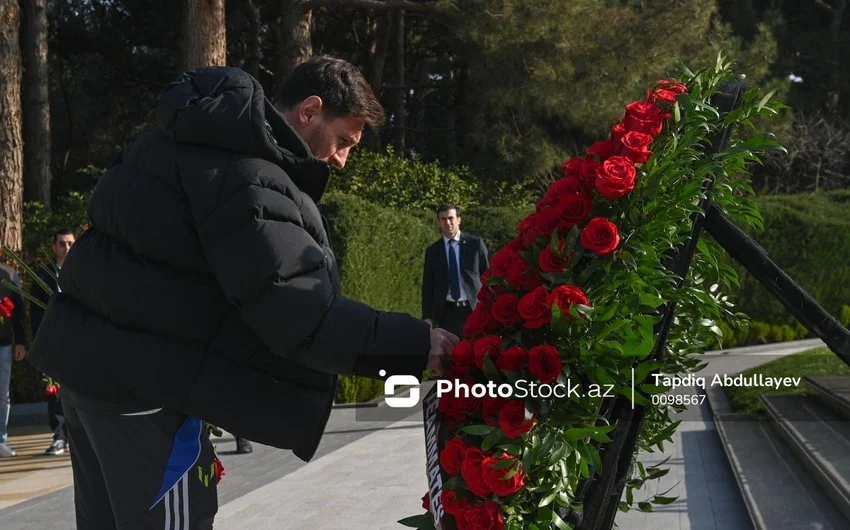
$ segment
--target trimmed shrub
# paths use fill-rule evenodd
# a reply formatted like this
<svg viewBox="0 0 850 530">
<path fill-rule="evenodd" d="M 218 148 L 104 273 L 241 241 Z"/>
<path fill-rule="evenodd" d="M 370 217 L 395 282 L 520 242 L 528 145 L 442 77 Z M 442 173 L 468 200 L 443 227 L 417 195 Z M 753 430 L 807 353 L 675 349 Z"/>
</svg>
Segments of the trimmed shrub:
<svg viewBox="0 0 850 530">
<path fill-rule="evenodd" d="M 765 220 L 765 230 L 761 233 L 752 235 L 766 250 L 773 261 L 835 317 L 839 318 L 843 305 L 850 303 L 850 192 L 844 190 L 825 194 L 810 194 L 760 197 L 756 200 Z M 741 288 L 736 298 L 737 309 L 758 321 L 793 325 L 797 322 L 786 309 L 768 293 L 758 281 L 747 273 L 741 265 L 731 262 L 740 275 Z"/>
<path fill-rule="evenodd" d="M 480 189 L 475 178 L 467 167 L 446 167 L 439 164 L 406 159 L 395 155 L 392 148 L 388 147 L 384 153 L 361 150 L 353 150 L 344 169 L 337 172 L 332 176 L 329 191 L 347 193 L 383 206 L 403 211 L 417 210 L 422 211 L 435 210 L 443 201 L 472 206 L 478 204 Z"/>
</svg>

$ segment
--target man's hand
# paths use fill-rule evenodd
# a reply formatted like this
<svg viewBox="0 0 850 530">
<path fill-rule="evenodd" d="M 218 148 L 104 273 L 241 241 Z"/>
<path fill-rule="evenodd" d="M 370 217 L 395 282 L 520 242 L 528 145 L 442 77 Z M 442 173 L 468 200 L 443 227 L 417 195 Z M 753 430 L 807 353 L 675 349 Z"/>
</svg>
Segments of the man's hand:
<svg viewBox="0 0 850 530">
<path fill-rule="evenodd" d="M 25 359 L 28 354 L 26 347 L 19 344 L 14 346 L 14 361 L 21 361 Z M 433 344 L 433 339 L 432 342 Z"/>
<path fill-rule="evenodd" d="M 430 333 L 431 341 L 431 347 L 428 360 L 427 368 L 439 376 L 444 374 L 451 364 L 451 353 L 455 345 L 459 342 L 459 338 L 453 334 L 441 328 L 432 328 Z"/>
</svg>

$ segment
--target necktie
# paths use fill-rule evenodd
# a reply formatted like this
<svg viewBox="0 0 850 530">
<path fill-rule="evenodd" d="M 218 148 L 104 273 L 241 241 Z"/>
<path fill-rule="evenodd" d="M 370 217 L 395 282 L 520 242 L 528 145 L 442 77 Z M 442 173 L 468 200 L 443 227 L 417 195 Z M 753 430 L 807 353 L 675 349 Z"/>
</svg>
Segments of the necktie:
<svg viewBox="0 0 850 530">
<path fill-rule="evenodd" d="M 455 245 L 456 241 L 454 240 L 449 240 L 449 270 L 451 294 L 452 298 L 456 301 L 460 298 L 460 281 L 458 263 L 457 253 Z"/>
</svg>

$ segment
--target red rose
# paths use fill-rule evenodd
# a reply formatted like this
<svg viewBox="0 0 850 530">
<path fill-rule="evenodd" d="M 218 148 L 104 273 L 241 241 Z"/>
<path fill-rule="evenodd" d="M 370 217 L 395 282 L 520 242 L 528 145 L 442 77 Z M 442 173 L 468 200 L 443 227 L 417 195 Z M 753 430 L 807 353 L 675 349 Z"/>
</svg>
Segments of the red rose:
<svg viewBox="0 0 850 530">
<path fill-rule="evenodd" d="M 479 303 L 468 317 L 464 325 L 463 332 L 464 336 L 472 338 L 479 336 L 490 326 L 491 319 L 490 312 L 490 305 L 483 303 Z"/>
<path fill-rule="evenodd" d="M 601 164 L 601 163 L 595 160 L 584 160 L 582 165 L 578 173 L 578 179 L 584 191 L 588 193 L 594 189 L 597 171 Z"/>
<path fill-rule="evenodd" d="M 683 83 L 674 80 L 662 79 L 657 82 L 657 86 L 653 89 L 647 89 L 647 100 L 654 103 L 661 101 L 669 103 L 675 102 L 676 96 L 687 92 L 687 86 Z"/>
<path fill-rule="evenodd" d="M 469 499 L 457 499 L 455 490 L 443 489 L 441 493 L 441 499 L 443 508 L 445 512 L 457 518 L 462 517 L 463 512 L 470 506 Z"/>
<path fill-rule="evenodd" d="M 584 161 L 578 157 L 574 157 L 564 162 L 562 166 L 562 173 L 564 177 L 573 176 L 577 176 L 580 169 Z"/>
<path fill-rule="evenodd" d="M 426 492 L 421 499 L 422 501 L 422 505 L 423 509 L 431 511 L 430 510 L 430 493 Z"/>
<path fill-rule="evenodd" d="M 499 358 L 499 362 L 497 365 L 500 369 L 511 372 L 520 373 L 527 366 L 528 360 L 528 352 L 521 347 L 515 345 L 502 352 Z"/>
<path fill-rule="evenodd" d="M 464 414 L 459 409 L 458 399 L 454 393 L 446 393 L 439 397 L 438 404 L 438 410 L 441 416 L 446 420 L 450 422 L 458 422 L 464 419 Z"/>
<path fill-rule="evenodd" d="M 553 183 L 548 190 L 547 195 L 551 195 L 556 201 L 560 200 L 563 196 L 577 194 L 582 192 L 582 190 L 579 179 L 575 176 L 570 176 L 558 180 Z"/>
<path fill-rule="evenodd" d="M 519 237 L 513 239 L 506 244 L 506 248 L 513 250 L 514 252 L 518 252 L 522 251 L 526 249 L 532 245 L 536 239 L 536 234 L 532 231 L 530 231 L 525 233 Z"/>
<path fill-rule="evenodd" d="M 622 155 L 627 157 L 635 163 L 646 163 L 652 155 L 652 152 L 648 150 L 648 146 L 651 144 L 653 137 L 644 133 L 634 131 L 630 131 L 625 134 L 621 140 L 623 146 Z"/>
<path fill-rule="evenodd" d="M 486 286 L 483 279 L 483 274 L 482 276 L 482 287 L 479 291 L 477 297 L 479 303 L 482 303 L 487 306 L 491 306 L 495 301 L 495 296 L 491 289 Z"/>
<path fill-rule="evenodd" d="M 530 265 L 524 259 L 520 262 L 516 262 L 508 274 L 508 281 L 512 288 L 518 291 L 531 291 L 542 284 L 542 277 L 539 271 Z"/>
<path fill-rule="evenodd" d="M 598 172 L 596 183 L 596 188 L 602 196 L 607 199 L 612 200 L 625 196 L 634 188 L 635 184 L 636 169 L 632 161 L 625 157 L 621 156 L 613 156 L 604 162 Z"/>
<path fill-rule="evenodd" d="M 660 134 L 663 126 L 664 112 L 662 108 L 655 104 L 647 101 L 636 101 L 627 105 L 625 116 L 623 122 L 627 130 L 640 132 L 655 136 Z"/>
<path fill-rule="evenodd" d="M 521 463 L 515 458 L 509 455 L 497 456 L 485 458 L 482 464 L 484 482 L 494 493 L 500 497 L 505 497 L 517 492 L 524 486 L 524 476 Z M 512 461 L 515 465 L 519 465 L 519 470 L 511 478 L 504 478 L 511 471 L 513 467 L 509 467 L 495 470 L 492 466 L 505 460 Z"/>
<path fill-rule="evenodd" d="M 530 267 L 527 270 L 525 275 L 521 284 L 521 290 L 524 292 L 529 292 L 542 285 L 543 279 L 539 270 Z"/>
<path fill-rule="evenodd" d="M 617 154 L 617 148 L 619 148 L 619 144 L 616 144 L 610 140 L 599 141 L 595 142 L 587 151 L 589 159 L 594 159 L 596 156 L 601 162 L 612 156 Z"/>
<path fill-rule="evenodd" d="M 560 221 L 559 216 L 559 212 L 557 208 L 553 207 L 551 208 L 547 208 L 538 213 L 535 219 L 536 223 L 536 228 L 535 230 L 538 236 L 548 239 L 553 231 L 557 228 Z"/>
<path fill-rule="evenodd" d="M 488 393 L 482 399 L 482 417 L 486 424 L 492 426 L 498 426 L 499 417 L 502 409 L 507 404 L 507 400 L 503 398 L 490 396 Z"/>
<path fill-rule="evenodd" d="M 214 461 L 216 478 L 216 483 L 220 483 L 222 479 L 225 475 L 225 468 L 217 456 Z"/>
<path fill-rule="evenodd" d="M 559 224 L 558 222 L 559 234 L 566 235 L 575 226 L 584 222 L 590 216 L 592 209 L 592 202 L 588 197 L 582 194 L 567 195 L 560 201 L 557 207 Z"/>
<path fill-rule="evenodd" d="M 536 214 L 530 214 L 518 224 L 517 229 L 519 236 L 518 240 L 526 247 L 532 245 L 538 236 L 536 229 Z"/>
<path fill-rule="evenodd" d="M 0 302 L 0 315 L 5 318 L 11 318 L 12 316 L 15 305 L 14 304 L 9 297 L 4 297 Z"/>
<path fill-rule="evenodd" d="M 439 458 L 441 467 L 451 476 L 455 476 L 460 472 L 466 450 L 469 446 L 459 437 L 455 437 L 447 442 L 440 454 Z"/>
<path fill-rule="evenodd" d="M 502 248 L 494 254 L 490 262 L 490 268 L 494 276 L 505 277 L 506 276 L 512 265 L 516 260 L 522 260 L 523 258 L 515 251 L 506 248 Z"/>
<path fill-rule="evenodd" d="M 502 338 L 496 335 L 488 335 L 477 340 L 474 345 L 475 364 L 479 369 L 483 370 L 483 364 L 485 355 L 489 355 L 491 361 L 495 366 L 498 361 L 501 351 L 501 346 Z"/>
<path fill-rule="evenodd" d="M 504 526 L 503 516 L 501 507 L 497 503 L 487 500 L 480 504 L 472 505 L 462 512 L 461 516 L 455 518 L 458 530 L 503 530 Z"/>
<path fill-rule="evenodd" d="M 59 386 L 54 384 L 51 384 L 46 386 L 45 390 L 45 394 L 49 396 L 55 396 L 59 394 Z"/>
<path fill-rule="evenodd" d="M 560 272 L 564 270 L 565 264 L 563 260 L 555 256 L 551 249 L 551 245 L 547 245 L 541 252 L 538 257 L 538 264 L 541 271 L 547 273 Z"/>
<path fill-rule="evenodd" d="M 558 350 L 552 346 L 548 345 L 539 345 L 534 347 L 528 352 L 529 362 L 529 369 L 532 374 L 538 377 L 541 383 L 548 384 L 555 380 L 561 372 L 562 364 Z"/>
<path fill-rule="evenodd" d="M 548 302 L 549 291 L 543 285 L 535 289 L 521 298 L 518 304 L 518 308 L 520 315 L 525 322 L 524 325 L 526 328 L 533 329 L 539 328 L 547 324 L 551 319 L 551 306 Z"/>
<path fill-rule="evenodd" d="M 530 430 L 533 426 L 535 421 L 533 415 L 527 418 L 525 406 L 521 400 L 510 400 L 501 410 L 499 418 L 499 425 L 502 431 L 510 438 L 514 438 Z"/>
<path fill-rule="evenodd" d="M 521 320 L 517 309 L 518 299 L 516 295 L 507 293 L 499 296 L 496 300 L 491 309 L 491 314 L 494 320 L 504 326 L 511 326 L 517 323 Z"/>
<path fill-rule="evenodd" d="M 472 414 L 480 408 L 481 403 L 481 399 L 470 395 L 469 396 L 455 395 L 455 393 L 447 393 L 439 397 L 438 410 L 449 422 L 455 423 L 461 421 L 468 415 Z"/>
<path fill-rule="evenodd" d="M 574 304 L 588 305 L 589 303 L 585 293 L 578 287 L 570 285 L 560 285 L 553 290 L 549 295 L 547 301 L 548 308 L 551 310 L 553 304 L 557 304 L 562 314 L 568 319 L 572 320 L 572 316 L 569 313 L 569 308 Z"/>
<path fill-rule="evenodd" d="M 611 130 L 611 140 L 615 145 L 620 146 L 622 137 L 625 135 L 627 131 L 625 125 L 621 122 L 614 125 Z"/>
<path fill-rule="evenodd" d="M 526 276 L 532 273 L 529 263 L 522 257 L 518 255 L 518 258 L 511 263 L 511 266 L 507 272 L 506 276 L 509 284 L 515 290 L 520 290 L 526 281 Z"/>
<path fill-rule="evenodd" d="M 585 193 L 581 183 L 576 176 L 570 176 L 558 180 L 551 184 L 546 194 L 536 205 L 536 210 L 538 213 L 547 208 L 556 207 L 561 200 L 566 196 Z"/>
<path fill-rule="evenodd" d="M 452 351 L 451 358 L 452 367 L 456 367 L 460 373 L 468 373 L 475 364 L 475 357 L 472 343 L 468 340 L 462 340 L 456 345 Z"/>
<path fill-rule="evenodd" d="M 580 239 L 583 246 L 597 254 L 602 255 L 606 255 L 611 253 L 618 247 L 620 240 L 616 225 L 601 217 L 597 217 L 592 219 L 582 231 Z"/>
<path fill-rule="evenodd" d="M 482 451 L 476 447 L 470 447 L 466 449 L 463 462 L 461 468 L 461 474 L 470 492 L 479 497 L 485 497 L 493 491 L 484 483 L 482 474 L 483 470 L 481 465 L 485 458 L 492 456 L 492 452 L 486 451 Z"/>
</svg>

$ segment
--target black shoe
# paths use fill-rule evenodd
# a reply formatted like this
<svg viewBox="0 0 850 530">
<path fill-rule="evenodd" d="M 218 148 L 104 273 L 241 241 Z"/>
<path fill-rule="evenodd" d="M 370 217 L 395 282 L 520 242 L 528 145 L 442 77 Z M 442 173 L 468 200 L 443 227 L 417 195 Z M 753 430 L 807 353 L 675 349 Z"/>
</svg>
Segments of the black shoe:
<svg viewBox="0 0 850 530">
<path fill-rule="evenodd" d="M 59 455 L 63 454 L 66 450 L 67 444 L 64 440 L 54 440 L 50 446 L 49 446 L 45 452 L 46 455 Z"/>
<path fill-rule="evenodd" d="M 253 448 L 251 443 L 247 439 L 241 438 L 236 438 L 236 443 L 237 447 L 236 452 L 238 454 L 245 454 L 253 452 Z"/>
</svg>

